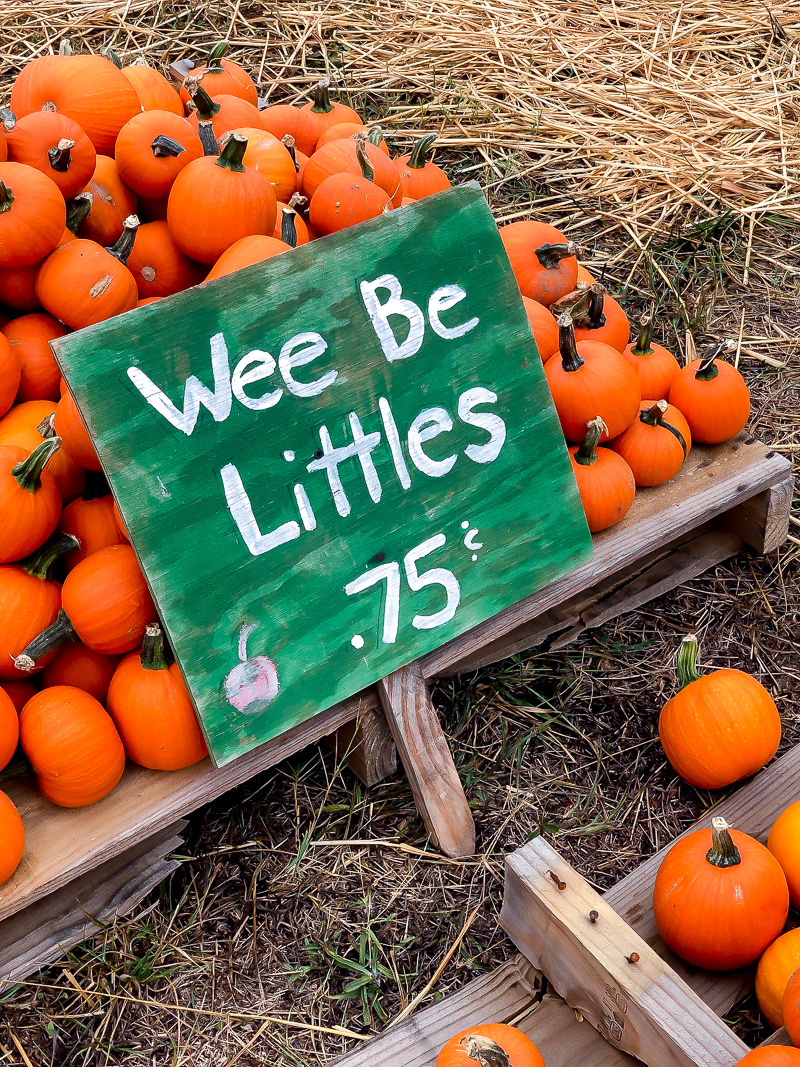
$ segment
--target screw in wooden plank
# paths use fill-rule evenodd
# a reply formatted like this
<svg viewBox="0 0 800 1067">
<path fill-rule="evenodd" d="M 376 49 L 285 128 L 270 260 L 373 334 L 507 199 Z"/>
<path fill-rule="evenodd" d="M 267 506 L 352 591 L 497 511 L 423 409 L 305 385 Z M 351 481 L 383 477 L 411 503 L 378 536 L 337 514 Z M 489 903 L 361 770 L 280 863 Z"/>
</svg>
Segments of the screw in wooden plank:
<svg viewBox="0 0 800 1067">
<path fill-rule="evenodd" d="M 599 913 L 595 910 L 589 911 L 588 919 L 591 924 L 596 924 L 599 918 Z"/>
<path fill-rule="evenodd" d="M 567 888 L 566 883 L 561 880 L 552 870 L 548 870 L 548 874 L 551 879 L 555 884 L 560 892 Z"/>
<path fill-rule="evenodd" d="M 633 952 L 629 956 L 625 957 L 629 964 L 635 964 L 639 962 L 640 958 L 639 953 Z"/>
</svg>

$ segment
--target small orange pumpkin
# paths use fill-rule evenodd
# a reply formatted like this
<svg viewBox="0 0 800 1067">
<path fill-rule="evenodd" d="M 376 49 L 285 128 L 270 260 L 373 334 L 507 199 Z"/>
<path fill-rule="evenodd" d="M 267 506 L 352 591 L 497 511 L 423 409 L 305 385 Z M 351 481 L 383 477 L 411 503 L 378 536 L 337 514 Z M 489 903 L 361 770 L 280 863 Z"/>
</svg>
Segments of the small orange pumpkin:
<svg viewBox="0 0 800 1067">
<path fill-rule="evenodd" d="M 61 512 L 62 504 L 57 484 L 45 468 L 53 455 L 62 445 L 58 437 L 43 441 L 31 454 L 13 446 L 0 446 L 0 563 L 10 563 L 21 559 L 38 549 L 54 531 Z"/>
<path fill-rule="evenodd" d="M 774 1045 L 754 1049 L 738 1062 L 737 1067 L 800 1067 L 800 1049 Z"/>
<path fill-rule="evenodd" d="M 226 249 L 243 237 L 257 234 L 270 235 L 274 229 L 277 212 L 277 201 L 268 177 L 242 164 L 248 141 L 233 131 L 218 158 L 207 156 L 193 161 L 178 176 L 169 195 L 167 222 L 175 242 L 184 254 L 197 261 L 210 265 L 214 264 Z M 204 226 L 198 226 L 199 217 L 205 219 Z"/>
<path fill-rule="evenodd" d="M 19 866 L 24 852 L 25 842 L 25 835 L 22 820 L 15 806 L 5 793 L 0 792 L 0 884 L 9 880 Z"/>
<path fill-rule="evenodd" d="M 784 1025 L 783 1005 L 784 995 L 790 979 L 800 966 L 800 927 L 784 933 L 769 945 L 759 961 L 756 973 L 755 988 L 760 1010 L 771 1026 L 777 1029 Z"/>
<path fill-rule="evenodd" d="M 75 231 L 83 238 L 92 240 L 105 247 L 113 245 L 122 235 L 125 219 L 135 214 L 137 206 L 136 195 L 123 181 L 116 161 L 108 156 L 98 154 L 93 175 L 86 185 L 84 191 L 90 193 L 92 198 L 89 210 L 83 221 Z"/>
<path fill-rule="evenodd" d="M 679 691 L 665 704 L 659 719 L 659 735 L 667 758 L 678 774 L 691 785 L 704 789 L 719 789 L 757 773 L 775 754 L 781 739 L 781 720 L 775 704 L 767 690 L 752 676 L 735 669 L 721 669 L 702 676 L 696 669 L 698 642 L 694 634 L 684 637 L 677 656 Z"/>
<path fill-rule="evenodd" d="M 15 401 L 21 380 L 22 370 L 20 355 L 17 349 L 13 348 L 4 333 L 0 332 L 0 418 L 11 408 Z"/>
<path fill-rule="evenodd" d="M 135 278 L 140 299 L 169 296 L 198 284 L 206 277 L 206 269 L 184 255 L 175 242 L 165 220 L 141 224 L 137 232 L 133 248 L 127 260 L 127 266 Z"/>
<path fill-rule="evenodd" d="M 80 543 L 78 548 L 66 556 L 66 567 L 70 570 L 93 553 L 111 545 L 125 543 L 116 521 L 113 497 L 108 492 L 104 495 L 90 498 L 77 498 L 64 507 L 57 528 L 63 533 L 73 536 Z"/>
<path fill-rule="evenodd" d="M 536 1046 L 521 1030 L 510 1025 L 501 1023 L 490 1023 L 474 1026 L 455 1035 L 442 1047 L 436 1062 L 436 1067 L 545 1067 L 545 1062 Z"/>
<path fill-rule="evenodd" d="M 261 126 L 280 140 L 289 135 L 296 146 L 304 155 L 309 156 L 313 153 L 317 145 L 319 137 L 315 120 L 308 111 L 290 104 L 270 105 L 259 113 Z"/>
<path fill-rule="evenodd" d="M 347 173 L 359 177 L 365 174 L 359 157 L 365 155 L 374 173 L 370 180 L 386 192 L 395 207 L 401 206 L 403 193 L 401 180 L 394 165 L 379 148 L 372 144 L 363 136 L 330 142 L 317 150 L 303 169 L 302 184 L 304 195 L 313 201 L 314 194 L 324 180 L 336 174 Z M 359 155 L 357 145 L 363 146 Z"/>
<path fill-rule="evenodd" d="M 784 1023 L 791 1039 L 795 1045 L 800 1046 L 800 968 L 791 977 L 785 991 L 782 1007 Z M 800 1064 L 800 1049 L 798 1049 L 798 1064 Z"/>
<path fill-rule="evenodd" d="M 192 69 L 189 76 L 196 79 L 202 79 L 207 92 L 215 99 L 221 95 L 230 95 L 239 97 L 256 107 L 258 99 L 256 87 L 251 77 L 244 67 L 234 61 L 225 58 L 228 48 L 227 42 L 221 42 L 213 46 L 208 54 L 204 63 Z M 185 83 L 180 95 L 185 105 L 190 102 L 190 93 Z"/>
<path fill-rule="evenodd" d="M 0 772 L 8 765 L 16 750 L 19 738 L 19 722 L 16 708 L 10 696 L 4 691 L 0 689 Z"/>
<path fill-rule="evenodd" d="M 60 806 L 71 808 L 88 806 L 102 799 L 118 784 L 124 769 L 125 758 L 123 745 L 109 715 L 95 698 L 78 688 L 67 686 L 55 686 L 39 693 L 28 702 L 20 717 L 20 736 L 23 749 L 35 771 L 39 788 L 46 798 Z"/>
<path fill-rule="evenodd" d="M 557 322 L 549 310 L 536 301 L 523 296 L 522 300 L 542 362 L 546 363 L 549 358 L 557 353 L 559 348 L 559 334 Z"/>
<path fill-rule="evenodd" d="M 11 320 L 2 329 L 2 333 L 18 356 L 21 364 L 21 377 L 17 399 L 17 403 L 32 400 L 58 400 L 61 374 L 50 347 L 50 341 L 63 336 L 69 331 L 48 314 L 30 314 Z"/>
<path fill-rule="evenodd" d="M 121 657 L 101 654 L 78 642 L 70 641 L 59 651 L 55 657 L 39 674 L 42 689 L 60 685 L 70 686 L 83 690 L 104 704 L 106 700 L 110 683 Z"/>
<path fill-rule="evenodd" d="M 800 846 L 800 799 L 784 810 L 775 822 L 770 832 L 767 846 L 780 863 L 787 878 L 792 904 L 796 910 L 800 910 Z"/>
<path fill-rule="evenodd" d="M 95 170 L 96 153 L 93 144 L 80 126 L 67 116 L 48 111 L 39 111 L 20 118 L 8 135 L 8 159 L 31 166 L 47 176 L 56 184 L 65 200 L 71 198 L 83 189 Z"/>
<path fill-rule="evenodd" d="M 261 262 L 281 253 L 293 250 L 292 246 L 271 236 L 255 235 L 243 238 L 236 242 L 222 254 L 207 276 L 208 281 L 228 275 L 253 264 Z"/>
<path fill-rule="evenodd" d="M 30 266 L 39 262 L 55 248 L 65 227 L 66 209 L 63 198 L 56 184 L 49 177 L 33 167 L 20 163 L 6 162 L 0 164 L 0 269 L 15 269 Z"/>
<path fill-rule="evenodd" d="M 572 317 L 566 312 L 558 318 L 559 336 L 559 353 L 551 357 L 545 365 L 545 373 L 565 437 L 569 442 L 578 443 L 584 438 L 587 422 L 599 416 L 608 428 L 602 440 L 618 436 L 633 422 L 639 410 L 641 399 L 639 384 L 634 371 L 618 351 L 601 342 L 584 341 L 576 345 Z"/>
<path fill-rule="evenodd" d="M 169 662 L 160 625 L 154 624 L 147 627 L 140 652 L 132 652 L 121 661 L 113 677 L 108 694 L 108 709 L 122 738 L 128 757 L 136 763 L 153 770 L 177 770 L 192 766 L 207 756 L 208 752 L 187 688 L 177 664 Z"/>
<path fill-rule="evenodd" d="M 0 421 L 0 443 L 15 445 L 31 452 L 45 439 L 55 437 L 54 422 L 55 405 L 46 401 L 28 401 L 12 409 L 14 413 L 21 412 L 21 417 L 9 420 L 8 427 Z M 63 502 L 66 503 L 83 493 L 85 486 L 85 472 L 67 451 L 62 441 L 62 447 L 53 455 L 48 464 L 48 471 L 56 482 Z"/>
<path fill-rule="evenodd" d="M 636 371 L 640 380 L 642 396 L 656 400 L 667 399 L 673 382 L 681 369 L 674 355 L 665 348 L 652 342 L 653 326 L 653 317 L 643 318 L 641 329 L 635 342 L 628 343 L 623 353 Z"/>
<path fill-rule="evenodd" d="M 215 138 L 220 141 L 226 133 L 242 128 L 254 127 L 262 130 L 260 115 L 256 106 L 236 95 L 218 95 L 212 98 L 198 79 L 188 76 L 183 85 L 191 94 L 194 109 L 188 117 L 189 124 L 198 132 L 200 123 L 210 123 Z"/>
<path fill-rule="evenodd" d="M 533 220 L 510 223 L 501 227 L 499 232 L 513 271 L 522 294 L 548 307 L 576 289 L 578 269 L 576 256 L 577 248 L 572 242 L 568 242 L 562 233 L 553 227 Z"/>
<path fill-rule="evenodd" d="M 35 290 L 35 284 L 40 264 L 36 263 L 25 267 L 5 269 L 0 269 L 0 304 L 20 314 L 37 310 L 40 306 Z"/>
<path fill-rule="evenodd" d="M 580 446 L 570 448 L 569 453 L 572 459 L 573 470 L 590 531 L 594 533 L 608 528 L 623 519 L 634 502 L 635 486 L 633 473 L 624 459 L 609 449 L 596 447 L 602 436 L 607 436 L 607 427 L 600 417 L 587 422 L 586 434 Z"/>
<path fill-rule="evenodd" d="M 416 200 L 450 188 L 451 183 L 443 170 L 428 159 L 428 154 L 436 138 L 436 134 L 430 133 L 420 138 L 411 153 L 397 158 L 395 163 L 402 182 L 403 192 L 406 197 Z"/>
<path fill-rule="evenodd" d="M 328 127 L 318 140 L 316 147 L 321 147 L 331 141 L 352 137 L 362 133 L 388 155 L 389 151 L 386 141 L 382 139 L 380 128 L 371 128 L 355 122 L 342 122 Z M 372 135 L 377 135 L 374 140 Z"/>
<path fill-rule="evenodd" d="M 132 65 L 122 67 L 121 72 L 133 87 L 143 111 L 167 111 L 177 116 L 183 117 L 185 113 L 183 104 L 179 94 L 163 74 L 154 68 L 143 62 L 138 61 Z"/>
<path fill-rule="evenodd" d="M 0 687 L 12 701 L 18 714 L 27 702 L 37 691 L 36 687 L 31 682 L 23 681 L 4 681 Z"/>
<path fill-rule="evenodd" d="M 730 828 L 723 818 L 712 818 L 712 828 L 698 830 L 679 839 L 669 850 L 662 861 L 654 884 L 653 899 L 654 916 L 662 939 L 677 955 L 692 965 L 715 971 L 733 970 L 752 964 L 782 931 L 788 912 L 788 891 L 781 867 L 768 850 L 753 838 Z"/>
<path fill-rule="evenodd" d="M 642 402 L 639 417 L 612 443 L 612 447 L 627 463 L 633 472 L 637 486 L 658 486 L 670 480 L 680 470 L 691 448 L 691 435 L 688 424 L 681 413 L 664 400 L 653 402 L 648 400 Z"/>
<path fill-rule="evenodd" d="M 625 350 L 630 338 L 630 326 L 626 315 L 619 303 L 607 293 L 601 284 L 595 283 L 588 288 L 589 299 L 585 322 L 575 322 L 577 341 L 590 340 L 604 342 L 621 353 Z"/>
<path fill-rule="evenodd" d="M 312 239 L 308 225 L 295 208 L 299 202 L 306 203 L 306 199 L 295 193 L 290 199 L 288 204 L 278 202 L 278 214 L 275 228 L 272 235 L 293 247 L 307 243 Z"/>
<path fill-rule="evenodd" d="M 193 160 L 203 156 L 203 149 L 196 131 L 187 119 L 179 117 L 167 111 L 147 111 L 133 117 L 121 130 L 116 144 L 115 159 L 120 179 L 136 194 L 151 200 L 167 197 L 178 173 Z"/>
<path fill-rule="evenodd" d="M 360 136 L 355 142 L 355 150 L 361 171 L 361 176 L 354 175 L 348 171 L 333 174 L 322 181 L 311 198 L 309 218 L 314 229 L 322 235 L 332 234 L 348 227 L 377 217 L 391 209 L 392 203 L 389 194 L 374 182 L 375 174 L 371 159 L 366 154 L 366 141 Z"/>
<path fill-rule="evenodd" d="M 88 470 L 101 471 L 102 467 L 71 393 L 67 390 L 62 395 L 55 410 L 54 429 L 61 439 L 65 448 L 77 463 Z"/>
<path fill-rule="evenodd" d="M 699 443 L 718 444 L 735 436 L 745 427 L 750 411 L 749 390 L 740 372 L 729 363 L 717 358 L 727 344 L 723 344 L 701 360 L 695 360 L 679 371 L 670 386 L 669 401 L 683 413 L 691 429 L 693 439 Z"/>
<path fill-rule="evenodd" d="M 255 128 L 245 128 L 238 131 L 248 142 L 243 161 L 244 165 L 251 167 L 263 174 L 268 178 L 278 201 L 288 201 L 296 190 L 296 174 L 295 163 L 285 145 L 278 140 L 269 132 Z"/>
<path fill-rule="evenodd" d="M 332 101 L 330 97 L 330 81 L 329 77 L 322 77 L 316 86 L 313 100 L 303 106 L 302 110 L 313 119 L 317 141 L 327 129 L 334 125 L 344 122 L 350 122 L 361 123 L 361 116 L 351 108 L 338 101 Z"/>
</svg>

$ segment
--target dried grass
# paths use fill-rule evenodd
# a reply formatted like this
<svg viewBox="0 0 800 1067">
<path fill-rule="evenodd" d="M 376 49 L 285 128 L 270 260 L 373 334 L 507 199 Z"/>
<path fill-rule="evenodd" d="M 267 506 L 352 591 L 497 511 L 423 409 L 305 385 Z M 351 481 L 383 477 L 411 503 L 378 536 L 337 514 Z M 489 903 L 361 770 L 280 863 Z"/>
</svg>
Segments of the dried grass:
<svg viewBox="0 0 800 1067">
<path fill-rule="evenodd" d="M 186 863 L 138 912 L 0 1000 L 0 1055 L 13 1064 L 229 1067 L 318 1065 L 404 1014 L 412 1004 L 442 996 L 508 956 L 512 948 L 497 927 L 504 854 L 535 832 L 545 832 L 598 887 L 608 887 L 692 820 L 713 798 L 679 782 L 665 762 L 656 735 L 657 712 L 671 687 L 674 644 L 690 628 L 702 634 L 704 664 L 752 668 L 776 695 L 784 717 L 786 745 L 800 740 L 798 648 L 800 517 L 785 549 L 770 559 L 741 557 L 556 654 L 535 652 L 438 687 L 435 693 L 478 824 L 478 855 L 465 863 L 450 862 L 430 850 L 403 777 L 367 791 L 325 751 L 308 750 L 199 812 L 192 820 Z M 769 8 L 758 0 L 636 4 L 619 0 L 448 2 L 384 0 L 347 6 L 293 0 L 274 9 L 236 0 L 172 6 L 143 0 L 109 4 L 37 2 L 6 7 L 0 51 L 0 95 L 22 61 L 58 45 L 62 38 L 165 63 L 198 52 L 225 35 L 271 100 L 301 98 L 323 70 L 402 147 L 421 129 L 440 131 L 440 157 L 456 180 L 478 178 L 502 219 L 537 214 L 564 224 L 631 313 L 656 302 L 663 336 L 683 354 L 729 335 L 754 396 L 753 430 L 793 460 L 798 451 L 798 144 L 800 1 Z M 751 1041 L 760 1029 L 750 1003 L 736 1014 L 737 1028 Z"/>
</svg>

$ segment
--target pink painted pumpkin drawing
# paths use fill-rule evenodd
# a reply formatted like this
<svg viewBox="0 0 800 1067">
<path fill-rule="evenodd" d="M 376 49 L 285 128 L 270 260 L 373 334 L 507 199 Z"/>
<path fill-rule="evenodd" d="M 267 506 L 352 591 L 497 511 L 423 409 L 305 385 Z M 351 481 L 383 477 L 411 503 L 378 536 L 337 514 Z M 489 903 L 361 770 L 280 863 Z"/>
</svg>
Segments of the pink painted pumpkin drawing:
<svg viewBox="0 0 800 1067">
<path fill-rule="evenodd" d="M 254 622 L 242 626 L 239 634 L 238 649 L 239 662 L 228 674 L 224 683 L 225 696 L 228 702 L 242 714 L 251 715 L 265 711 L 275 698 L 279 690 L 279 682 L 277 669 L 274 663 L 266 656 L 247 657 L 247 643 L 251 633 L 258 627 Z"/>
</svg>

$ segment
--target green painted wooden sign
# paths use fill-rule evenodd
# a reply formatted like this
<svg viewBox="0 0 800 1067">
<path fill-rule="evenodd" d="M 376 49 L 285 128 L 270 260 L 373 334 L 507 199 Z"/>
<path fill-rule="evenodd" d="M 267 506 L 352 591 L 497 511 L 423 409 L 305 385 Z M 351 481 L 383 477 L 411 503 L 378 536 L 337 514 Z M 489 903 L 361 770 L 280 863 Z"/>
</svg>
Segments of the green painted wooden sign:
<svg viewBox="0 0 800 1067">
<path fill-rule="evenodd" d="M 591 544 L 562 436 L 514 277 L 481 191 L 471 186 L 437 195 L 373 221 L 56 341 L 55 352 L 93 438 L 217 762 L 222 764 L 338 702 L 499 612 L 590 557 Z"/>
</svg>

